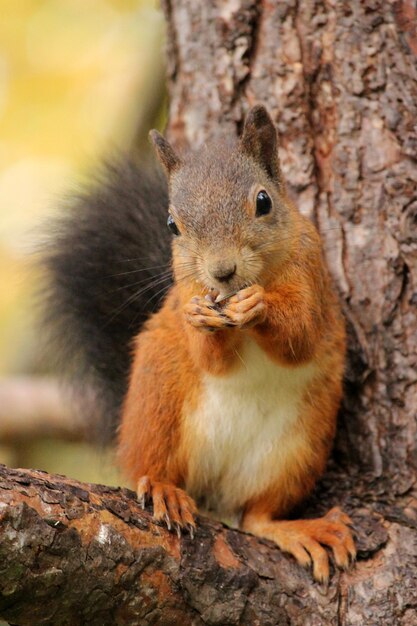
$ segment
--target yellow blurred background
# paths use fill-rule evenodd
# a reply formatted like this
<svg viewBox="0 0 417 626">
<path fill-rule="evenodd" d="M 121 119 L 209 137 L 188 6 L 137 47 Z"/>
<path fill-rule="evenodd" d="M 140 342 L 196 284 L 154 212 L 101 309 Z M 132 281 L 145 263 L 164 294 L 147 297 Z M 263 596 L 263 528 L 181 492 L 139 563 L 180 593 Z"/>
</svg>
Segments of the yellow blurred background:
<svg viewBox="0 0 417 626">
<path fill-rule="evenodd" d="M 148 128 L 163 118 L 164 99 L 163 52 L 164 21 L 157 0 L 0 0 L 0 381 L 3 386 L 20 380 L 23 375 L 35 376 L 48 370 L 39 353 L 39 328 L 36 324 L 37 312 L 34 295 L 39 283 L 32 252 L 39 243 L 40 227 L 56 209 L 61 194 L 73 186 L 80 176 L 85 177 L 102 154 L 143 144 Z M 118 480 L 108 456 L 84 444 L 44 439 L 23 437 L 16 441 L 0 441 L 0 462 L 64 473 L 84 480 L 114 482 Z"/>
</svg>

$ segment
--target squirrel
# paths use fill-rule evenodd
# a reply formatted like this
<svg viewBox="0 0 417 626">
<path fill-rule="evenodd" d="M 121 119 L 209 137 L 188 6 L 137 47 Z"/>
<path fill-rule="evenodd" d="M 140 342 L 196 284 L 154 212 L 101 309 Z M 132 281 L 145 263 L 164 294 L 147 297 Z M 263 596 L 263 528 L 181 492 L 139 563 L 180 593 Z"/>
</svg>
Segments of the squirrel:
<svg viewBox="0 0 417 626">
<path fill-rule="evenodd" d="M 150 171 L 144 174 L 133 161 L 105 171 L 105 178 L 92 193 L 81 196 L 75 209 L 62 220 L 46 261 L 51 275 L 50 318 L 58 318 L 67 338 L 66 355 L 78 354 L 74 367 L 93 383 L 105 412 L 121 420 L 117 430 L 117 454 L 120 467 L 135 486 L 140 505 L 153 504 L 153 516 L 176 531 L 195 531 L 197 509 L 232 519 L 243 530 L 273 541 L 305 567 L 311 565 L 316 581 L 329 580 L 328 546 L 338 567 L 345 568 L 356 558 L 349 517 L 337 507 L 321 518 L 292 520 L 287 517 L 312 491 L 325 466 L 332 445 L 341 396 L 345 356 L 345 327 L 337 297 L 333 290 L 317 230 L 288 197 L 279 162 L 277 130 L 265 106 L 257 105 L 248 112 L 240 138 L 212 143 L 181 157 L 161 134 L 154 130 L 149 135 L 166 176 Z M 150 312 L 165 286 L 168 291 L 158 312 Z M 172 274 L 170 270 L 170 245 L 166 235 L 172 237 Z M 151 281 L 150 292 L 145 285 L 146 277 Z"/>
</svg>

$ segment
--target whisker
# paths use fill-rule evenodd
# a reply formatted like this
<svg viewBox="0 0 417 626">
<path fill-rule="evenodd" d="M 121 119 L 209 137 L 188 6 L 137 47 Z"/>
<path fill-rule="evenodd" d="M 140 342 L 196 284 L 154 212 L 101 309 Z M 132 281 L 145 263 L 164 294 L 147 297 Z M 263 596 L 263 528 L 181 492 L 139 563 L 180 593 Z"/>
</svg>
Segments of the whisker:
<svg viewBox="0 0 417 626">
<path fill-rule="evenodd" d="M 245 368 L 246 370 L 247 368 L 247 366 L 245 362 L 240 354 L 236 348 L 234 351 L 236 355 L 242 363 Z"/>
<path fill-rule="evenodd" d="M 141 295 L 152 288 L 166 281 L 171 278 L 169 275 L 165 275 L 167 276 L 163 276 L 151 281 L 146 285 L 140 289 L 135 292 L 137 296 Z M 143 281 L 138 282 L 140 283 L 134 283 L 132 286 L 143 283 Z"/>
<path fill-rule="evenodd" d="M 159 290 L 148 299 L 143 307 L 144 311 L 146 309 L 152 300 L 160 294 L 163 293 L 163 298 L 169 289 L 171 285 L 166 285 Z M 138 314 L 136 314 L 129 324 L 130 328 L 135 321 L 136 321 Z M 153 309 L 153 313 L 154 311 L 156 309 Z"/>
<path fill-rule="evenodd" d="M 147 261 L 151 260 L 151 258 L 148 254 L 148 256 L 140 257 L 135 257 L 123 259 L 121 259 L 114 262 L 121 263 L 137 262 L 142 261 Z M 156 255 L 156 250 L 155 253 Z"/>
<path fill-rule="evenodd" d="M 159 282 L 154 282 L 147 286 L 136 291 L 128 297 L 126 301 L 114 311 L 109 319 L 105 323 L 102 328 L 104 328 L 120 313 L 133 301 L 138 297 L 153 287 L 156 286 L 164 281 L 169 279 L 171 277 L 165 277 L 157 281 Z M 170 285 L 167 285 L 168 289 Z"/>
<path fill-rule="evenodd" d="M 118 273 L 104 276 L 104 278 L 109 278 L 121 276 L 130 274 L 135 273 L 143 272 L 162 268 L 167 267 L 168 264 L 162 264 L 164 265 L 159 265 L 155 266 L 145 267 L 138 269 L 130 270 L 123 272 Z"/>
<path fill-rule="evenodd" d="M 166 291 L 167 291 L 168 287 L 164 287 L 149 298 L 146 303 L 145 306 L 146 307 L 151 303 L 153 299 L 157 297 L 159 294 L 163 293 L 164 296 Z M 155 307 L 159 304 L 162 299 L 162 296 L 157 303 L 155 305 L 153 312 L 155 311 Z"/>
<path fill-rule="evenodd" d="M 152 288 L 157 286 L 161 284 L 170 278 L 170 276 L 165 276 L 153 281 L 148 285 L 136 291 L 120 306 L 113 312 L 112 317 L 105 323 L 108 324 L 117 315 L 127 307 L 130 302 L 142 295 L 148 291 Z M 171 287 L 171 283 L 163 287 L 154 294 L 147 301 L 141 309 L 146 310 L 146 308 L 151 301 L 161 293 L 167 291 Z M 195 272 L 193 271 L 177 279 L 177 284 L 183 281 L 186 281 L 195 276 Z M 137 318 L 137 314 L 131 322 L 132 324 Z"/>
<path fill-rule="evenodd" d="M 117 288 L 108 292 L 109 293 L 115 293 L 119 291 L 131 288 L 145 283 L 149 283 L 150 287 L 156 280 L 169 278 L 172 274 L 171 270 L 158 275 L 154 277 L 147 277 L 139 281 L 125 285 L 117 287 Z"/>
</svg>

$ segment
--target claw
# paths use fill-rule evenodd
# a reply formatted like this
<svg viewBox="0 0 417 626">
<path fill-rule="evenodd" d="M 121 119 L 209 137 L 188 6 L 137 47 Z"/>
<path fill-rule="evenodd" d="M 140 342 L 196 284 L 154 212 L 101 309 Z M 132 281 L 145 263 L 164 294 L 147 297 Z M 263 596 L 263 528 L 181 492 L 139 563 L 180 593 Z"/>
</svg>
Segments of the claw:
<svg viewBox="0 0 417 626">
<path fill-rule="evenodd" d="M 329 559 L 325 547 L 332 549 L 332 557 L 337 567 L 343 570 L 347 569 L 349 565 L 349 558 L 354 559 L 355 549 L 350 530 L 344 522 L 339 521 L 343 514 L 333 511 L 331 515 L 316 519 L 283 521 L 268 521 L 259 523 L 255 516 L 246 521 L 243 526 L 245 530 L 254 531 L 258 535 L 275 541 L 281 549 L 292 554 L 301 565 L 307 566 L 312 562 L 314 579 L 322 585 L 323 591 L 327 589 L 329 574 Z"/>
<path fill-rule="evenodd" d="M 239 290 L 235 290 L 223 296 L 222 296 L 219 294 L 215 300 L 215 304 L 219 304 L 223 302 L 229 298 L 235 295 L 238 291 Z"/>
<path fill-rule="evenodd" d="M 194 536 L 193 530 L 190 525 L 196 526 L 193 523 L 193 516 L 196 512 L 196 506 L 193 500 L 184 491 L 172 484 L 153 481 L 147 476 L 143 476 L 138 480 L 137 497 L 139 506 L 144 510 L 146 503 L 153 503 L 153 518 L 167 526 L 168 531 L 174 530 L 179 538 L 180 538 L 184 529 L 188 528 L 191 536 Z"/>
<path fill-rule="evenodd" d="M 187 528 L 189 532 L 189 534 L 192 540 L 194 539 L 195 535 L 195 527 L 191 524 L 187 524 Z"/>
</svg>

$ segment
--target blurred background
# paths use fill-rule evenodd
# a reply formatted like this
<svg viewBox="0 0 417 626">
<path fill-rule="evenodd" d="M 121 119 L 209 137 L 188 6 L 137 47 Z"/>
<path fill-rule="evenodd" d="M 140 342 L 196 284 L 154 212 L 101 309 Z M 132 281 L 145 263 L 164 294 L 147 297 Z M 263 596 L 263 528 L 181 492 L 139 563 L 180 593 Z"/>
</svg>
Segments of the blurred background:
<svg viewBox="0 0 417 626">
<path fill-rule="evenodd" d="M 100 158 L 113 150 L 128 149 L 134 144 L 145 150 L 149 127 L 164 127 L 165 101 L 163 55 L 164 20 L 156 0 L 0 0 L 0 423 L 0 462 L 13 466 L 38 468 L 93 482 L 118 483 L 120 479 L 115 470 L 111 451 L 99 450 L 83 442 L 83 427 L 72 420 L 71 410 L 63 403 L 56 375 L 41 348 L 43 330 L 39 325 L 39 291 L 42 285 L 34 254 L 41 241 L 40 233 L 56 210 L 62 194 L 77 188 L 77 181 L 85 180 Z"/>
</svg>

